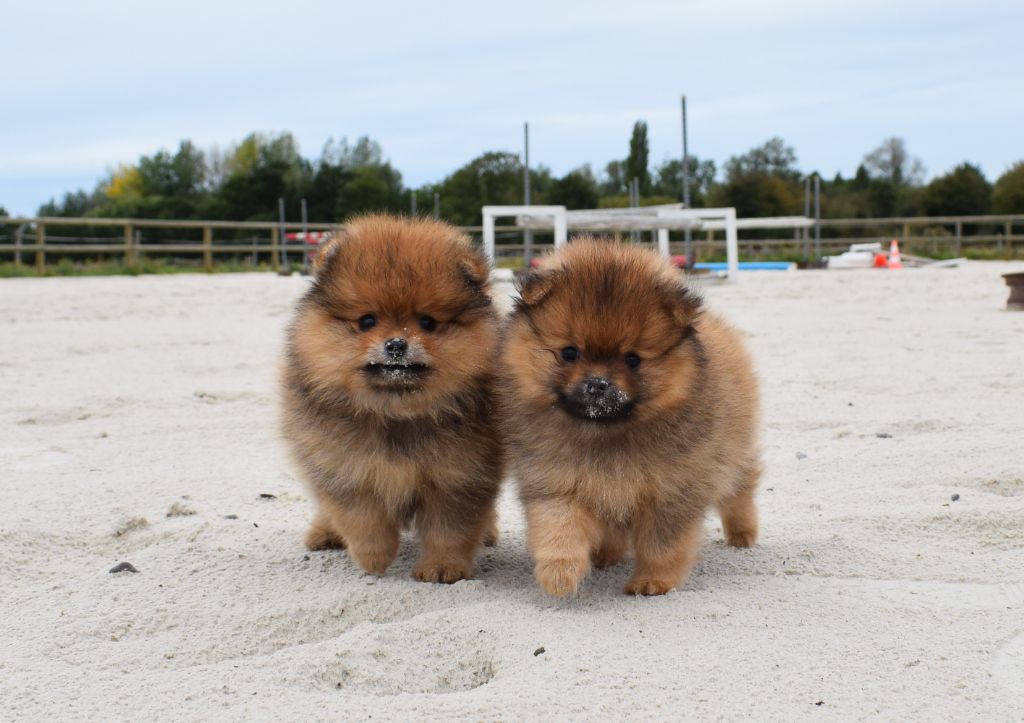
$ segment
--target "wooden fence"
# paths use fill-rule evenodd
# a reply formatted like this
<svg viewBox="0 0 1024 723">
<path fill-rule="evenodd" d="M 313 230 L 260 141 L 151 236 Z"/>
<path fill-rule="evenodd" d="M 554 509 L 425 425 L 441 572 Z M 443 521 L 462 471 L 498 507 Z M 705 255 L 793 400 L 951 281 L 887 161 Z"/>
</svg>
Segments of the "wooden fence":
<svg viewBox="0 0 1024 723">
<path fill-rule="evenodd" d="M 20 264 L 24 254 L 33 259 L 37 273 L 44 274 L 49 258 L 77 256 L 121 256 L 126 265 L 135 266 L 142 256 L 196 257 L 205 269 L 213 270 L 216 256 L 245 255 L 255 264 L 266 259 L 277 270 L 283 251 L 295 261 L 309 248 L 303 243 L 280 238 L 282 226 L 286 233 L 302 231 L 301 223 L 254 222 L 96 218 L 30 217 L 0 217 L 0 261 L 11 259 Z M 844 249 L 850 244 L 898 239 L 904 247 L 920 252 L 960 256 L 966 247 L 982 246 L 1014 258 L 1024 241 L 1024 215 L 994 216 L 910 217 L 861 219 L 822 219 L 817 230 L 793 231 L 791 236 L 776 230 L 774 238 L 756 237 L 748 230 L 740 235 L 741 255 L 756 249 L 770 254 L 772 249 L 803 249 L 810 258 L 812 248 L 820 248 L 822 253 Z M 501 257 L 521 257 L 520 230 L 513 226 L 498 227 L 500 243 L 498 249 Z M 719 253 L 725 248 L 722 234 L 709 231 L 695 235 L 694 246 L 697 256 Z M 144 242 L 143 232 L 181 231 L 199 238 L 195 241 L 169 240 Z M 109 234 L 103 238 L 61 237 L 59 231 L 87 228 Z M 307 231 L 329 231 L 334 224 L 308 223 Z M 482 227 L 463 227 L 463 231 L 479 239 Z M 674 238 L 672 248 L 681 249 L 681 243 Z M 540 242 L 545 234 L 537 233 Z"/>
</svg>

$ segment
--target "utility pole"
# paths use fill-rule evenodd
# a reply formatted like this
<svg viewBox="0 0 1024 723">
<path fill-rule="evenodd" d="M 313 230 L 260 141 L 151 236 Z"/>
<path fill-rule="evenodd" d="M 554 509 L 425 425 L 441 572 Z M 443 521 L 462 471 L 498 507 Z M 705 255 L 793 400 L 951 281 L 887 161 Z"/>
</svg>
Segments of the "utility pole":
<svg viewBox="0 0 1024 723">
<path fill-rule="evenodd" d="M 302 256 L 303 260 L 301 274 L 306 275 L 310 275 L 309 262 L 309 248 L 308 221 L 307 200 L 302 197 L 301 203 L 302 244 L 303 248 Z"/>
<path fill-rule="evenodd" d="M 820 176 L 815 172 L 814 181 L 814 192 L 815 198 L 814 202 L 815 208 L 815 264 L 818 265 L 821 261 L 821 231 L 820 222 L 821 218 L 820 201 Z"/>
<path fill-rule="evenodd" d="M 806 176 L 804 183 L 804 218 L 810 218 L 811 212 L 810 210 L 811 198 L 810 186 L 811 180 L 810 176 Z M 809 267 L 810 263 L 810 238 L 808 229 L 805 227 L 803 230 L 804 250 L 805 262 Z"/>
<path fill-rule="evenodd" d="M 640 205 L 640 195 L 639 178 L 635 176 L 630 183 L 630 206 L 637 209 Z M 631 232 L 631 242 L 636 244 L 639 240 L 639 232 L 634 228 Z"/>
<path fill-rule="evenodd" d="M 529 153 L 529 127 L 528 122 L 524 122 L 524 205 L 531 206 L 530 166 Z M 523 237 L 524 255 L 524 265 L 526 269 L 530 269 L 533 255 L 533 232 L 529 229 L 524 229 Z"/>
<path fill-rule="evenodd" d="M 435 220 L 440 220 L 440 197 L 439 192 L 434 192 L 434 203 L 433 216 Z"/>
<path fill-rule="evenodd" d="M 279 216 L 279 237 L 280 259 L 280 267 L 278 273 L 281 276 L 291 276 L 291 270 L 288 265 L 287 248 L 287 242 L 285 224 L 285 202 L 284 198 L 279 198 L 278 202 Z"/>
<path fill-rule="evenodd" d="M 690 209 L 690 189 L 687 120 L 686 103 L 686 97 L 683 93 L 681 100 L 682 122 L 682 143 L 683 147 L 682 166 L 683 204 L 686 209 Z M 691 266 L 693 261 L 692 252 L 692 238 L 690 226 L 688 224 L 684 231 L 685 237 L 684 252 L 687 266 Z"/>
</svg>

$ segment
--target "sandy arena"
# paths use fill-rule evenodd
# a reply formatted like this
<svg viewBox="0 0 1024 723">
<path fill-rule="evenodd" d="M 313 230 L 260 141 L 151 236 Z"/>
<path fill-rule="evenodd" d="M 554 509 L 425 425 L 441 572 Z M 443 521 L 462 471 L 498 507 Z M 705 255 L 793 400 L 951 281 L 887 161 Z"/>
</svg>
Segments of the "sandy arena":
<svg viewBox="0 0 1024 723">
<path fill-rule="evenodd" d="M 1007 292 L 1000 275 L 1024 265 L 975 262 L 964 269 L 750 274 L 738 285 L 708 287 L 707 301 L 747 333 L 763 380 L 766 472 L 759 495 L 763 534 L 755 549 L 726 548 L 715 516 L 707 520 L 702 560 L 682 589 L 661 598 L 628 598 L 621 593 L 630 565 L 592 574 L 572 600 L 550 600 L 534 586 L 519 506 L 507 487 L 501 506 L 501 542 L 480 555 L 475 579 L 448 586 L 417 583 L 409 576 L 416 548 L 408 538 L 392 570 L 380 578 L 360 573 L 341 551 L 306 553 L 301 539 L 312 508 L 288 464 L 276 431 L 275 367 L 290 309 L 309 281 L 261 274 L 0 280 L 0 597 L 0 718 L 10 720 L 607 719 L 1022 720 L 1024 701 L 1024 313 L 1004 311 Z M 123 560 L 140 572 L 109 574 Z"/>
</svg>

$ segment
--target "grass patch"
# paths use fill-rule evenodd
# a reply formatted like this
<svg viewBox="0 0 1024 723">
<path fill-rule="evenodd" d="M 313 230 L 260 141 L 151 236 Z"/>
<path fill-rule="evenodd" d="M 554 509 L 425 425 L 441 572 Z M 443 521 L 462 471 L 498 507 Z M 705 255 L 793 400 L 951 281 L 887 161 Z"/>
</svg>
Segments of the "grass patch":
<svg viewBox="0 0 1024 723">
<path fill-rule="evenodd" d="M 227 261 L 215 263 L 213 269 L 208 271 L 200 265 L 153 258 L 142 258 L 137 264 L 129 265 L 121 261 L 85 260 L 74 260 L 66 257 L 47 265 L 43 276 L 53 277 L 104 276 L 127 276 L 176 274 L 185 273 L 228 273 L 269 272 L 273 270 L 270 264 L 263 262 L 257 266 L 241 261 Z M 37 277 L 34 264 L 25 264 L 17 265 L 13 262 L 0 262 L 0 278 Z M 291 263 L 293 271 L 300 271 L 301 264 Z"/>
</svg>

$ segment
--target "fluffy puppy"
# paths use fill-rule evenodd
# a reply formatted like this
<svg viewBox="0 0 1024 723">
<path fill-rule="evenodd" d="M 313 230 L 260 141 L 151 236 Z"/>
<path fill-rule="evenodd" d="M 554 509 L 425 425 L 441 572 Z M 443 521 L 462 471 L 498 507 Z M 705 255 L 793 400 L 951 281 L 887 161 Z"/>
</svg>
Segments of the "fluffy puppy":
<svg viewBox="0 0 1024 723">
<path fill-rule="evenodd" d="M 718 317 L 702 311 L 701 302 L 669 263 L 645 249 L 582 238 L 547 259 L 540 269 L 519 278 L 517 306 L 510 320 L 502 358 L 505 439 L 525 509 L 536 578 L 543 590 L 560 597 L 574 591 L 592 564 L 601 567 L 618 563 L 632 547 L 636 568 L 624 592 L 658 596 L 682 583 L 697 558 L 705 510 L 717 505 L 728 544 L 743 548 L 755 543 L 758 528 L 754 492 L 760 474 L 757 387 L 752 365 L 737 333 Z"/>
<path fill-rule="evenodd" d="M 288 332 L 282 379 L 283 431 L 296 463 L 315 498 L 317 512 L 305 539 L 309 549 L 346 548 L 357 565 L 368 572 L 383 573 L 397 555 L 401 528 L 412 523 L 423 547 L 412 574 L 422 581 L 450 583 L 469 576 L 480 541 L 495 537 L 495 501 L 503 474 L 503 460 L 494 415 L 494 370 L 497 348 L 496 315 L 491 302 L 488 265 L 467 238 L 445 223 L 367 215 L 350 223 L 319 255 L 314 283 L 300 302 Z"/>
</svg>

